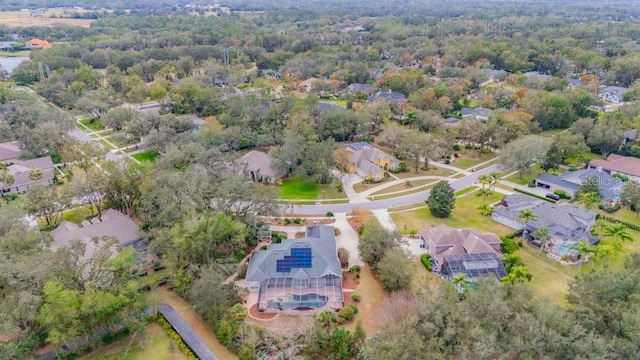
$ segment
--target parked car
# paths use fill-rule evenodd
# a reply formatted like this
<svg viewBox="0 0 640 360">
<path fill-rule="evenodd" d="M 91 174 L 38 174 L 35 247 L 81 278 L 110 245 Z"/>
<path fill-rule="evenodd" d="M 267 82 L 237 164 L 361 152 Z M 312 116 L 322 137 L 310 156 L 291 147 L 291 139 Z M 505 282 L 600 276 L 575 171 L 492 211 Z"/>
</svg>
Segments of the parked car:
<svg viewBox="0 0 640 360">
<path fill-rule="evenodd" d="M 552 199 L 556 201 L 560 200 L 560 196 L 556 194 L 552 193 L 547 193 L 545 196 L 548 198 Z"/>
</svg>

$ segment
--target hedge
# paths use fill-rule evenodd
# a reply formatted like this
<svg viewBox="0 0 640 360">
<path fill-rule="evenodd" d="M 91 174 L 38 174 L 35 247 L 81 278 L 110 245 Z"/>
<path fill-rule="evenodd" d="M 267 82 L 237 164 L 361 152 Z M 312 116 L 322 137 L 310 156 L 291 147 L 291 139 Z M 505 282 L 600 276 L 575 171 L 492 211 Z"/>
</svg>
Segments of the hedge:
<svg viewBox="0 0 640 360">
<path fill-rule="evenodd" d="M 430 255 L 427 253 L 423 254 L 422 254 L 420 258 L 422 263 L 426 268 L 428 271 L 432 271 L 432 265 L 430 261 Z"/>
<path fill-rule="evenodd" d="M 532 193 L 522 190 L 518 188 L 513 188 L 513 190 L 536 198 L 550 202 L 555 204 L 556 202 L 555 200 L 542 196 Z"/>
<path fill-rule="evenodd" d="M 598 214 L 597 214 L 596 218 L 604 220 L 611 223 L 619 223 L 630 229 L 637 231 L 640 231 L 640 226 L 630 223 L 618 220 L 604 215 Z"/>
<path fill-rule="evenodd" d="M 162 315 L 158 314 L 156 321 L 164 328 L 166 332 L 178 345 L 182 352 L 186 355 L 189 360 L 198 360 L 198 358 L 191 349 L 184 341 L 182 338 L 175 330 L 172 326 Z"/>
</svg>

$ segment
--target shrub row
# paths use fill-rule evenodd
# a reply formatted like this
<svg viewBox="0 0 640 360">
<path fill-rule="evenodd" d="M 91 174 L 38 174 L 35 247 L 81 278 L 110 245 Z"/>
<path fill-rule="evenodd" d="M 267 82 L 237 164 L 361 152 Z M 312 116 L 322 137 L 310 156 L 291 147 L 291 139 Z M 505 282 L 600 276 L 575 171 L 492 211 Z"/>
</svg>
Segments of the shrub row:
<svg viewBox="0 0 640 360">
<path fill-rule="evenodd" d="M 564 190 L 559 189 L 554 191 L 554 194 L 558 195 L 561 199 L 565 199 L 570 200 L 571 198 L 571 196 L 567 194 L 565 190 Z"/>
<path fill-rule="evenodd" d="M 620 209 L 621 208 L 621 204 L 618 202 L 613 205 L 609 206 L 605 206 L 604 204 L 600 204 L 599 203 L 598 208 L 608 213 L 613 213 Z"/>
<path fill-rule="evenodd" d="M 543 200 L 553 203 L 555 203 L 557 202 L 553 200 L 533 193 L 522 190 L 518 188 L 513 188 L 513 190 L 524 194 L 527 195 Z"/>
<path fill-rule="evenodd" d="M 430 261 L 430 254 L 426 253 L 421 255 L 420 259 L 422 263 L 428 271 L 432 271 L 432 265 Z"/>
<path fill-rule="evenodd" d="M 158 315 L 155 320 L 164 328 L 166 332 L 178 345 L 182 352 L 186 355 L 188 359 L 193 360 L 198 360 L 198 358 L 192 350 L 184 341 L 181 336 L 177 333 L 170 323 L 162 316 Z"/>
<path fill-rule="evenodd" d="M 597 218 L 597 219 L 601 219 L 611 223 L 619 223 L 630 229 L 637 231 L 640 231 L 640 226 L 630 223 L 622 221 L 606 216 L 599 214 L 598 213 Z"/>
</svg>

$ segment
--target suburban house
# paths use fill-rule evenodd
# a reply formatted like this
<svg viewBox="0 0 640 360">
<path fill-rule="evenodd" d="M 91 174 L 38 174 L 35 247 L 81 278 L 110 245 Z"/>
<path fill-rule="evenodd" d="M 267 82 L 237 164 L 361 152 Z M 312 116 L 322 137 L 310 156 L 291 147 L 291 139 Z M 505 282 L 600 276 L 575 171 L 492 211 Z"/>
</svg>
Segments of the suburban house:
<svg viewBox="0 0 640 360">
<path fill-rule="evenodd" d="M 346 145 L 347 149 L 351 152 L 348 171 L 350 173 L 356 173 L 365 179 L 376 182 L 382 180 L 386 175 L 385 171 L 398 169 L 400 161 L 392 156 L 366 142 L 357 142 Z"/>
<path fill-rule="evenodd" d="M 42 48 L 46 49 L 51 48 L 52 45 L 48 41 L 36 38 L 35 38 L 26 42 L 25 47 L 31 49 L 38 49 Z"/>
<path fill-rule="evenodd" d="M 465 107 L 461 109 L 461 114 L 462 118 L 472 117 L 477 119 L 478 120 L 486 121 L 492 113 L 493 111 L 489 109 L 481 107 L 475 108 L 467 108 Z"/>
<path fill-rule="evenodd" d="M 367 100 L 369 102 L 373 102 L 379 99 L 383 99 L 392 103 L 393 105 L 402 106 L 406 105 L 407 99 L 405 95 L 401 93 L 389 90 L 387 91 L 380 91 L 374 94 L 369 96 Z"/>
<path fill-rule="evenodd" d="M 18 141 L 12 141 L 8 142 L 0 143 L 0 163 L 10 163 L 17 162 L 22 152 L 22 144 Z"/>
<path fill-rule="evenodd" d="M 560 190 L 564 191 L 569 195 L 573 196 L 583 183 L 585 181 L 595 178 L 599 187 L 601 196 L 605 202 L 619 202 L 624 184 L 621 180 L 605 172 L 600 168 L 597 169 L 591 168 L 586 170 L 574 171 L 567 171 L 560 175 L 545 173 L 540 174 L 535 180 L 536 186 L 548 189 L 551 191 Z"/>
<path fill-rule="evenodd" d="M 548 228 L 551 238 L 544 244 L 544 250 L 557 257 L 576 255 L 571 247 L 581 241 L 586 241 L 591 245 L 597 243 L 597 238 L 590 234 L 596 219 L 596 213 L 586 209 L 569 204 L 555 204 L 522 194 L 513 194 L 505 197 L 500 206 L 496 206 L 493 211 L 492 220 L 517 230 L 524 229 L 524 237 L 534 245 L 540 246 L 540 241 L 534 238 L 533 234 L 537 229 Z M 519 216 L 521 211 L 529 209 L 537 216 L 536 220 L 528 222 L 525 229 L 524 223 Z"/>
<path fill-rule="evenodd" d="M 624 102 L 623 95 L 630 89 L 616 86 L 609 86 L 602 89 L 598 94 L 599 97 L 608 102 L 614 103 L 618 104 Z"/>
<path fill-rule="evenodd" d="M 272 164 L 272 160 L 270 156 L 262 151 L 252 150 L 243 156 L 240 161 L 241 163 L 241 170 L 245 177 L 252 181 L 270 183 L 276 183 L 285 173 L 274 168 Z"/>
<path fill-rule="evenodd" d="M 445 256 L 443 262 L 440 274 L 445 277 L 448 281 L 451 281 L 460 274 L 464 274 L 465 278 L 470 281 L 476 281 L 481 278 L 493 276 L 498 280 L 502 279 L 508 275 L 500 257 L 494 253 L 487 252 L 474 254 L 467 253 L 456 255 L 451 255 Z"/>
<path fill-rule="evenodd" d="M 0 196 L 5 196 L 11 193 L 21 193 L 35 186 L 53 184 L 55 179 L 55 171 L 53 163 L 49 156 L 23 161 L 18 164 L 14 164 L 7 167 L 7 171 L 13 178 L 13 183 L 0 183 Z"/>
<path fill-rule="evenodd" d="M 547 81 L 552 79 L 552 76 L 540 73 L 540 72 L 535 71 L 531 71 L 529 72 L 525 72 L 523 75 L 528 79 L 538 79 Z"/>
<path fill-rule="evenodd" d="M 259 72 L 260 76 L 269 79 L 275 79 L 279 80 L 283 78 L 283 76 L 282 72 L 271 69 L 260 69 Z"/>
<path fill-rule="evenodd" d="M 319 101 L 315 107 L 316 110 L 321 111 L 340 111 L 345 110 L 345 108 L 333 102 L 327 101 Z"/>
<path fill-rule="evenodd" d="M 306 228 L 305 237 L 291 240 L 284 240 L 278 244 L 271 244 L 264 250 L 256 250 L 251 254 L 245 279 L 237 282 L 236 286 L 245 288 L 252 292 L 258 292 L 257 310 L 261 312 L 269 312 L 285 310 L 303 310 L 329 308 L 335 310 L 343 307 L 342 280 L 342 269 L 337 254 L 334 228 L 330 226 L 316 225 Z"/>
<path fill-rule="evenodd" d="M 108 209 L 102 213 L 101 220 L 96 217 L 90 221 L 84 220 L 81 227 L 75 224 L 67 221 L 63 221 L 50 233 L 53 240 L 52 247 L 55 250 L 70 245 L 73 240 L 78 240 L 85 244 L 86 248 L 84 256 L 86 259 L 91 258 L 94 253 L 97 249 L 99 244 L 93 241 L 96 238 L 111 237 L 117 239 L 117 244 L 114 250 L 118 250 L 126 246 L 132 246 L 136 249 L 142 249 L 146 247 L 144 240 L 139 231 L 139 226 L 129 217 L 114 209 Z"/>
<path fill-rule="evenodd" d="M 639 158 L 623 156 L 615 154 L 610 154 L 606 160 L 599 159 L 591 160 L 589 163 L 589 168 L 600 168 L 604 171 L 612 175 L 617 174 L 627 175 L 633 181 L 640 182 L 640 160 Z"/>
<path fill-rule="evenodd" d="M 374 86 L 370 84 L 352 83 L 345 88 L 340 91 L 340 94 L 348 94 L 355 95 L 360 93 L 368 95 L 370 95 L 375 91 L 375 87 Z"/>
<path fill-rule="evenodd" d="M 581 88 L 584 87 L 584 86 L 581 80 L 573 78 L 567 77 L 565 80 L 567 81 L 567 85 L 569 89 L 574 90 L 577 88 Z"/>
<path fill-rule="evenodd" d="M 420 236 L 425 243 L 425 247 L 436 263 L 441 265 L 445 256 L 466 254 L 491 253 L 501 256 L 500 249 L 501 241 L 494 233 L 480 233 L 476 230 L 472 228 L 456 229 L 441 223 L 441 225 L 424 228 L 419 231 Z"/>
</svg>

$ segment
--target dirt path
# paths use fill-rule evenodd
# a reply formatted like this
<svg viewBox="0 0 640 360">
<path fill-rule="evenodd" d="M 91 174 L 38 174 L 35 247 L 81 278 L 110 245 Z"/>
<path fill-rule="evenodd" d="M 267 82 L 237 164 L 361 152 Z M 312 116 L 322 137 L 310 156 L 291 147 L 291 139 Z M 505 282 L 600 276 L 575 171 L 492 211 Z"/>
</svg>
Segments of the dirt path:
<svg viewBox="0 0 640 360">
<path fill-rule="evenodd" d="M 378 319 L 378 315 L 380 311 L 381 306 L 387 295 L 383 288 L 373 275 L 371 268 L 367 265 L 361 266 L 360 281 L 355 290 L 355 293 L 360 294 L 362 299 L 357 305 L 359 309 L 357 319 L 361 319 L 367 337 L 371 337 L 380 326 Z M 355 327 L 355 321 L 346 327 L 352 331 Z"/>
<path fill-rule="evenodd" d="M 220 343 L 219 342 L 212 330 L 210 330 L 205 322 L 195 311 L 190 304 L 178 295 L 164 287 L 160 287 L 152 292 L 159 297 L 159 301 L 168 304 L 173 307 L 173 308 L 195 332 L 202 340 L 214 353 L 220 360 L 234 360 L 239 358 Z"/>
</svg>

